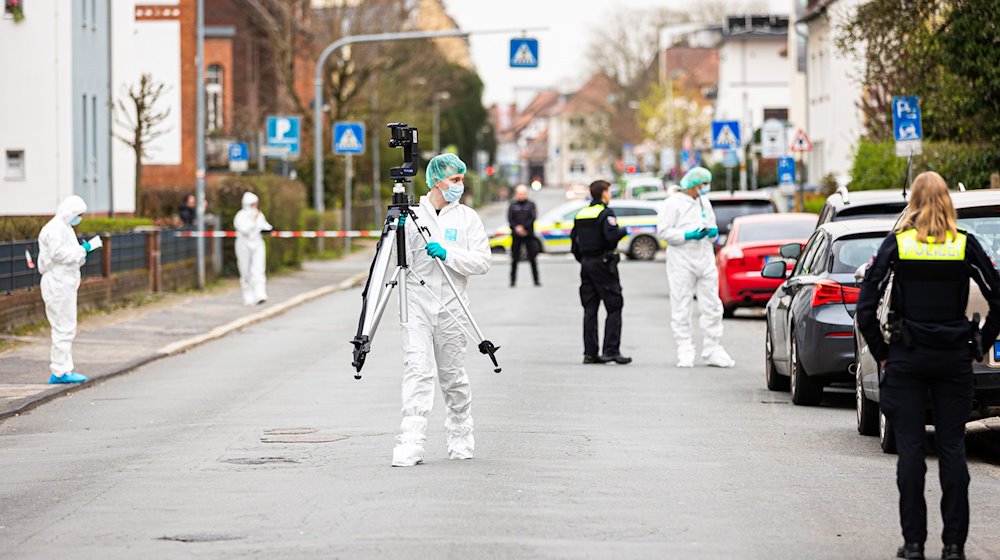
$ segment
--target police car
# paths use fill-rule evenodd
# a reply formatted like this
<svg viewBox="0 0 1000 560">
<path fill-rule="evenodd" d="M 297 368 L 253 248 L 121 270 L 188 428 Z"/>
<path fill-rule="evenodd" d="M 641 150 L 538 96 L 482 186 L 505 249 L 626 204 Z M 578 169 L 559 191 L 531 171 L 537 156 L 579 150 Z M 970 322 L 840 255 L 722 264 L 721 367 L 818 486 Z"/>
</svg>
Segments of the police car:
<svg viewBox="0 0 1000 560">
<path fill-rule="evenodd" d="M 656 202 L 636 200 L 612 200 L 609 206 L 614 210 L 619 226 L 627 229 L 629 233 L 619 244 L 619 249 L 631 259 L 650 260 L 654 259 L 657 251 L 666 246 L 664 242 L 658 240 L 656 235 L 658 210 L 659 206 Z M 574 200 L 565 203 L 542 215 L 535 223 L 535 236 L 541 243 L 541 251 L 547 253 L 569 253 L 571 249 L 570 236 L 576 214 L 588 204 L 584 201 Z M 490 235 L 490 247 L 493 252 L 509 252 L 512 242 L 511 231 L 508 225 L 498 229 Z"/>
</svg>

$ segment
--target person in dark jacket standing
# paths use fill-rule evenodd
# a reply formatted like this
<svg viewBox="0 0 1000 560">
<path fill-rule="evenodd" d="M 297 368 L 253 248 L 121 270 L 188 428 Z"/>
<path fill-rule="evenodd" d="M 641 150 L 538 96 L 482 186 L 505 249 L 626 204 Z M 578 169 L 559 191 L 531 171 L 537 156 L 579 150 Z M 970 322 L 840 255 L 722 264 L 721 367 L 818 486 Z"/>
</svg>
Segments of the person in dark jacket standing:
<svg viewBox="0 0 1000 560">
<path fill-rule="evenodd" d="M 541 286 L 540 282 L 536 258 L 539 251 L 539 244 L 534 232 L 534 223 L 537 217 L 536 205 L 528 199 L 528 186 L 521 184 L 515 188 L 515 201 L 511 203 L 508 209 L 508 220 L 512 234 L 511 257 L 512 261 L 511 268 L 510 287 L 516 286 L 517 268 L 522 252 L 526 253 L 531 267 L 534 285 Z"/>
<path fill-rule="evenodd" d="M 925 416 L 927 395 L 931 398 L 940 469 L 943 554 L 944 560 L 962 560 L 969 526 L 968 471 L 965 452 L 965 425 L 970 415 L 974 391 L 971 359 L 992 347 L 1000 331 L 1000 275 L 974 235 L 957 230 L 956 215 L 945 180 L 935 172 L 921 173 L 913 182 L 909 206 L 897 230 L 883 242 L 863 280 L 856 313 L 860 331 L 885 374 L 880 383 L 880 408 L 895 428 L 900 517 L 904 544 L 897 552 L 898 558 L 923 559 L 928 520 L 924 495 L 925 473 Z M 977 283 L 990 307 L 983 328 L 966 317 L 970 278 Z M 880 299 L 887 289 L 891 290 L 888 318 L 879 320 Z"/>
<path fill-rule="evenodd" d="M 191 227 L 195 225 L 196 217 L 196 199 L 195 195 L 188 195 L 185 199 L 185 204 L 179 207 L 179 216 L 185 228 L 186 227 Z"/>
<path fill-rule="evenodd" d="M 620 355 L 623 299 L 618 269 L 619 256 L 616 251 L 617 244 L 627 233 L 625 229 L 618 226 L 614 211 L 607 207 L 611 199 L 610 183 L 599 179 L 590 185 L 592 203 L 576 214 L 571 236 L 571 249 L 576 260 L 581 263 L 581 276 L 580 297 L 584 312 L 584 364 L 615 362 L 619 364 L 629 364 L 632 358 Z M 598 346 L 598 311 L 602 300 L 607 313 L 604 341 L 604 353 L 600 354 Z"/>
</svg>

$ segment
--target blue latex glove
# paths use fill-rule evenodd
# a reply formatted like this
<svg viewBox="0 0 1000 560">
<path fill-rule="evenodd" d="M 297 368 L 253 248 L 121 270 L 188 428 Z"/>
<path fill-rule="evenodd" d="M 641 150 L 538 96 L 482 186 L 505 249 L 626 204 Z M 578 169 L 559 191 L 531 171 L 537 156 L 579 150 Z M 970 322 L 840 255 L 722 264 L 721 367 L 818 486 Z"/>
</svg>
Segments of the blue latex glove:
<svg viewBox="0 0 1000 560">
<path fill-rule="evenodd" d="M 431 242 L 426 245 L 426 250 L 427 254 L 433 258 L 437 258 L 443 261 L 446 260 L 447 252 L 439 243 L 435 242 Z"/>
<path fill-rule="evenodd" d="M 685 240 L 696 240 L 704 238 L 706 236 L 706 232 L 705 232 L 700 229 L 692 230 L 684 233 Z"/>
<path fill-rule="evenodd" d="M 706 237 L 713 238 L 718 237 L 719 233 L 719 231 L 717 227 L 713 227 L 708 229 Z"/>
<path fill-rule="evenodd" d="M 82 244 L 82 246 L 85 250 L 88 253 L 92 251 L 91 246 L 89 242 L 85 241 Z"/>
</svg>

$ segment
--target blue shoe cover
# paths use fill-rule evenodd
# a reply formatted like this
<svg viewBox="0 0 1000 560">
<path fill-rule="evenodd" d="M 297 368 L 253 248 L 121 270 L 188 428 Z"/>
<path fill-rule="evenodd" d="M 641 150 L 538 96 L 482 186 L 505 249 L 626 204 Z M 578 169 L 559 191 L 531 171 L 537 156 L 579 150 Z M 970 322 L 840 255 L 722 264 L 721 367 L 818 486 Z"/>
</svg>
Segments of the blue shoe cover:
<svg viewBox="0 0 1000 560">
<path fill-rule="evenodd" d="M 76 372 L 70 372 L 62 376 L 58 376 L 54 374 L 50 375 L 49 384 L 71 384 L 80 383 L 88 381 L 88 378 Z"/>
</svg>

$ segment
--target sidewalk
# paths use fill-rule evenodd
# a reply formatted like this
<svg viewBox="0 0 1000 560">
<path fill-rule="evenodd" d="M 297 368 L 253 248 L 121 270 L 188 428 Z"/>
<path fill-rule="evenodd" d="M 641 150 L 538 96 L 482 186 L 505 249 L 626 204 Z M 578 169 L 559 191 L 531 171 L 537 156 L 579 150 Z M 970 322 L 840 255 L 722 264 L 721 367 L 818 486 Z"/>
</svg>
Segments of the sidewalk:
<svg viewBox="0 0 1000 560">
<path fill-rule="evenodd" d="M 282 313 L 293 307 L 336 291 L 359 286 L 366 278 L 374 250 L 374 241 L 355 244 L 366 248 L 340 260 L 306 262 L 300 271 L 269 277 L 267 287 L 270 300 L 266 304 L 254 307 L 242 306 L 238 283 L 206 293 L 164 294 L 160 301 L 134 309 L 116 311 L 109 316 L 93 316 L 81 320 L 73 351 L 76 370 L 92 379 L 85 385 L 127 372 L 149 362 L 178 353 L 248 325 Z M 25 344 L 0 354 L 0 420 L 24 411 L 58 396 L 78 389 L 80 385 L 49 385 L 49 336 L 46 330 Z"/>
</svg>

